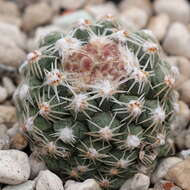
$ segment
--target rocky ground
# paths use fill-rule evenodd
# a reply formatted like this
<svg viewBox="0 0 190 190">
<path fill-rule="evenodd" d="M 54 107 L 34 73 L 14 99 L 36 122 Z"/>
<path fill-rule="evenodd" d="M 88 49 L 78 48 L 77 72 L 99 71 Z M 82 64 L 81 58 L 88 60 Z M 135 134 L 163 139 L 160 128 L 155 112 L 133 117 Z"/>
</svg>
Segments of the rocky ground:
<svg viewBox="0 0 190 190">
<path fill-rule="evenodd" d="M 124 28 L 132 30 L 136 30 L 145 28 L 150 29 L 159 41 L 162 47 L 162 53 L 166 60 L 172 65 L 178 66 L 179 74 L 178 79 L 176 83 L 176 87 L 179 93 L 179 103 L 178 112 L 175 122 L 171 127 L 173 138 L 171 140 L 176 150 L 176 155 L 160 160 L 156 169 L 152 175 L 148 176 L 141 173 L 136 174 L 132 179 L 127 180 L 120 190 L 190 190 L 190 130 L 189 126 L 190 118 L 190 50 L 190 3 L 185 0 L 123 0 L 117 5 L 110 1 L 98 0 L 0 0 L 0 190 L 76 190 L 101 190 L 95 180 L 89 179 L 82 183 L 69 180 L 63 185 L 61 180 L 55 174 L 48 170 L 43 162 L 38 160 L 32 155 L 26 154 L 28 145 L 27 138 L 20 132 L 16 117 L 16 113 L 13 100 L 13 94 L 19 82 L 18 68 L 25 58 L 27 53 L 37 48 L 39 40 L 50 31 L 55 31 L 59 30 L 67 32 L 71 26 L 75 23 L 78 18 L 94 20 L 110 13 L 119 19 Z"/>
</svg>

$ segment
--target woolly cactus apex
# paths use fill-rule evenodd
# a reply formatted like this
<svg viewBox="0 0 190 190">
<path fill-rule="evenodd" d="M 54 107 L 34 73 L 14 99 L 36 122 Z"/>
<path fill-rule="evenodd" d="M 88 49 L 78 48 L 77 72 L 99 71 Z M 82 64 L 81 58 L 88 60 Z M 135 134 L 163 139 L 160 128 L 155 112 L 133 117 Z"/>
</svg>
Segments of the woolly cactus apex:
<svg viewBox="0 0 190 190">
<path fill-rule="evenodd" d="M 159 52 L 160 48 L 154 37 L 149 31 L 143 30 L 135 33 L 121 30 L 112 17 L 108 16 L 94 24 L 86 20 L 81 22 L 66 35 L 57 32 L 47 35 L 40 43 L 40 48 L 28 55 L 26 61 L 21 68 L 22 81 L 15 94 L 15 98 L 21 129 L 30 138 L 32 150 L 41 158 L 45 160 L 49 168 L 65 179 L 69 178 L 81 181 L 90 178 L 95 178 L 102 188 L 109 189 L 117 189 L 128 178 L 143 168 L 147 170 L 153 166 L 157 158 L 170 152 L 171 145 L 167 139 L 170 122 L 174 116 L 175 100 L 175 71 L 161 57 Z"/>
</svg>

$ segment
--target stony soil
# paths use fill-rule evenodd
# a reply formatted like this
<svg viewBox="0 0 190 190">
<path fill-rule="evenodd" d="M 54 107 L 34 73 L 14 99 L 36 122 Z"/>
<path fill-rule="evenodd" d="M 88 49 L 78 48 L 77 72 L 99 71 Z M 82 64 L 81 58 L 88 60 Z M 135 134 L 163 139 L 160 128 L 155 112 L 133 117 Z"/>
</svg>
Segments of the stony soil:
<svg viewBox="0 0 190 190">
<path fill-rule="evenodd" d="M 14 92 L 20 80 L 18 72 L 19 67 L 25 59 L 27 54 L 38 47 L 38 41 L 49 32 L 58 30 L 66 32 L 76 23 L 78 18 L 94 20 L 107 14 L 111 14 L 118 18 L 123 27 L 130 30 L 147 29 L 151 30 L 159 41 L 162 47 L 162 54 L 171 65 L 177 66 L 179 73 L 178 79 L 176 83 L 176 88 L 179 94 L 178 111 L 175 121 L 171 127 L 171 132 L 173 137 L 171 140 L 175 153 L 170 157 L 160 160 L 154 173 L 148 176 L 141 173 L 136 174 L 133 178 L 127 180 L 120 190 L 190 190 L 190 129 L 189 125 L 190 121 L 190 30 L 190 2 L 186 0 L 156 0 L 152 1 L 148 0 L 115 0 L 116 4 L 111 1 L 97 0 L 11 0 L 1 0 L 0 3 L 0 190 L 76 190 L 101 190 L 95 180 L 89 179 L 82 183 L 75 182 L 70 180 L 63 184 L 60 178 L 46 168 L 44 162 L 38 160 L 30 153 L 27 139 L 20 130 L 16 117 L 16 112 L 13 99 Z"/>
</svg>

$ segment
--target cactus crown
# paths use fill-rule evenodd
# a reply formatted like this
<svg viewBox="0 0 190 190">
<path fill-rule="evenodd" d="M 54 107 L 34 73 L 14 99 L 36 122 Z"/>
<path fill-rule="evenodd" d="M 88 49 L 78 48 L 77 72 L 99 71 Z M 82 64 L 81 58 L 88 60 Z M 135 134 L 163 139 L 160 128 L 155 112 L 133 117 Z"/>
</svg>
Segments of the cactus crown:
<svg viewBox="0 0 190 190">
<path fill-rule="evenodd" d="M 96 179 L 102 188 L 109 189 L 116 189 L 129 177 L 133 175 L 142 168 L 148 168 L 152 166 L 157 158 L 168 152 L 170 145 L 167 141 L 168 128 L 174 114 L 175 96 L 174 90 L 175 74 L 169 65 L 161 59 L 159 46 L 153 35 L 148 31 L 144 30 L 137 32 L 122 31 L 112 17 L 108 16 L 94 24 L 87 21 L 81 21 L 67 36 L 60 32 L 55 32 L 48 35 L 41 41 L 39 49 L 29 54 L 26 61 L 21 68 L 21 72 L 23 79 L 15 94 L 15 99 L 21 128 L 31 141 L 31 148 L 40 158 L 45 160 L 49 168 L 63 177 L 81 180 L 92 177 Z"/>
</svg>

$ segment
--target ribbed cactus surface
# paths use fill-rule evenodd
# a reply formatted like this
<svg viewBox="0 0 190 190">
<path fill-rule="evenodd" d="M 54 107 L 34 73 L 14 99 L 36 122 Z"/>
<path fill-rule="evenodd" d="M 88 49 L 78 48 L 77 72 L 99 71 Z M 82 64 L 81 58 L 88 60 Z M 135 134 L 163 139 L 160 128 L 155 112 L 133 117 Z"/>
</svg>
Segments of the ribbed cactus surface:
<svg viewBox="0 0 190 190">
<path fill-rule="evenodd" d="M 75 179 L 81 181 L 88 178 L 95 178 L 102 188 L 109 189 L 118 189 L 126 179 L 134 175 L 137 171 L 148 168 L 154 165 L 156 159 L 168 153 L 170 145 L 167 140 L 169 126 L 174 114 L 176 97 L 174 89 L 175 81 L 175 70 L 168 65 L 160 56 L 160 47 L 150 31 L 144 30 L 137 32 L 124 31 L 117 24 L 112 17 L 108 16 L 94 24 L 86 20 L 82 21 L 66 35 L 59 32 L 49 34 L 41 41 L 39 49 L 29 54 L 26 61 L 21 68 L 22 81 L 15 94 L 15 99 L 20 123 L 22 130 L 29 138 L 32 149 L 40 159 L 44 159 L 48 167 L 64 179 Z"/>
</svg>

